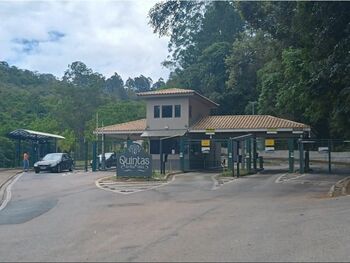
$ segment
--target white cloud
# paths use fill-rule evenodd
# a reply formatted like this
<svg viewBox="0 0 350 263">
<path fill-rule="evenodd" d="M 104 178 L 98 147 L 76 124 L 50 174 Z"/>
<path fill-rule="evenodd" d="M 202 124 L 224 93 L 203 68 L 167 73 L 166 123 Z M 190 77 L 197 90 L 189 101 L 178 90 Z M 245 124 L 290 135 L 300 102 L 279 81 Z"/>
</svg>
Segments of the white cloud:
<svg viewBox="0 0 350 263">
<path fill-rule="evenodd" d="M 169 73 L 167 69 L 163 68 L 160 63 L 167 57 L 167 38 L 159 38 L 148 24 L 147 14 L 150 8 L 154 5 L 156 1 L 99 1 L 27 1 L 23 2 L 5 1 L 0 2 L 0 61 L 6 61 L 11 65 L 44 73 L 51 73 L 61 78 L 69 63 L 76 61 L 82 61 L 90 68 L 108 77 L 116 72 L 122 76 L 124 80 L 142 74 L 156 80 L 160 77 L 167 78 Z"/>
</svg>

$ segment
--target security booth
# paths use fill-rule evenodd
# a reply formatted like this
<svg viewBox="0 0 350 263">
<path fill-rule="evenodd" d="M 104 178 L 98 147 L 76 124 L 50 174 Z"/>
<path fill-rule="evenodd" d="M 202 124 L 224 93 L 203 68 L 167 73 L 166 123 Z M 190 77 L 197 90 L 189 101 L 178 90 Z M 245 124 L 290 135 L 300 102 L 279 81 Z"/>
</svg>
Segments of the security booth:
<svg viewBox="0 0 350 263">
<path fill-rule="evenodd" d="M 179 89 L 167 89 L 140 93 L 137 95 L 146 101 L 146 118 L 138 120 L 98 128 L 93 132 L 106 141 L 107 137 L 112 138 L 117 137 L 121 139 L 135 141 L 145 146 L 152 156 L 154 168 L 158 168 L 161 172 L 177 170 L 181 171 L 225 169 L 232 169 L 232 163 L 238 163 L 246 170 L 255 171 L 259 168 L 280 169 L 279 162 L 284 162 L 283 170 L 294 172 L 298 157 L 298 138 L 309 138 L 311 129 L 308 125 L 268 115 L 224 115 L 216 116 L 211 114 L 219 105 L 193 90 Z"/>
<path fill-rule="evenodd" d="M 30 167 L 37 161 L 48 153 L 57 152 L 57 139 L 65 139 L 64 137 L 59 135 L 47 133 L 25 129 L 16 129 L 8 134 L 9 138 L 16 141 L 15 158 L 15 166 L 22 166 L 22 158 L 25 151 L 29 153 L 30 159 Z"/>
</svg>

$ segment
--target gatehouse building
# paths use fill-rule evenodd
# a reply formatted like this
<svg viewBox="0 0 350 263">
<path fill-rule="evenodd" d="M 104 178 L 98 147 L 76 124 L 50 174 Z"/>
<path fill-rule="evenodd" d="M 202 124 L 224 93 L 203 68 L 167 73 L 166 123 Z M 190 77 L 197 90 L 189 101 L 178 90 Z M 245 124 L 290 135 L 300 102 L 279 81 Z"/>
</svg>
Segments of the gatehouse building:
<svg viewBox="0 0 350 263">
<path fill-rule="evenodd" d="M 220 106 L 217 103 L 193 90 L 173 88 L 139 93 L 137 95 L 146 101 L 146 118 L 118 124 L 97 128 L 94 133 L 102 136 L 127 140 L 147 142 L 149 152 L 155 161 L 163 159 L 167 161 L 167 165 L 173 165 L 182 170 L 203 169 L 209 169 L 222 166 L 223 162 L 230 161 L 231 148 L 230 139 L 248 135 L 255 139 L 253 145 L 241 145 L 242 151 L 247 147 L 253 147 L 256 153 L 256 147 L 263 151 L 273 150 L 278 139 L 309 137 L 311 129 L 309 125 L 269 115 L 212 115 L 213 111 Z"/>
</svg>

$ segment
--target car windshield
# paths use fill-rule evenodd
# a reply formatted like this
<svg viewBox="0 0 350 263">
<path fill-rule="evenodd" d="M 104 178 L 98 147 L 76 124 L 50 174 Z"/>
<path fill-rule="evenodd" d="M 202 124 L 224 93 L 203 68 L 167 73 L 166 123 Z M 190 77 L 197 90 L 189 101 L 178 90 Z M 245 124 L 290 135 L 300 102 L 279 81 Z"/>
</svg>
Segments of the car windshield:
<svg viewBox="0 0 350 263">
<path fill-rule="evenodd" d="M 45 155 L 43 159 L 41 159 L 45 161 L 54 160 L 60 160 L 62 156 L 62 154 L 60 153 L 53 153 Z"/>
</svg>

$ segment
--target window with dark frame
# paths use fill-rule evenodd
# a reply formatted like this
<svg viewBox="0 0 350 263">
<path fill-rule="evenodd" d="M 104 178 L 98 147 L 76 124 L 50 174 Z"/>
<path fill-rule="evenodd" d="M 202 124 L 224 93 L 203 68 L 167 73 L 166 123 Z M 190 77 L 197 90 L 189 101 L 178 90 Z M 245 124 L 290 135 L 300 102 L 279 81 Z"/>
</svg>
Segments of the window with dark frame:
<svg viewBox="0 0 350 263">
<path fill-rule="evenodd" d="M 156 105 L 155 107 L 154 105 L 154 118 L 160 118 L 160 106 Z"/>
<path fill-rule="evenodd" d="M 180 118 L 181 116 L 181 105 L 175 105 L 175 118 Z"/>
<path fill-rule="evenodd" d="M 162 105 L 162 118 L 172 118 L 173 114 L 173 106 L 171 105 Z"/>
</svg>

